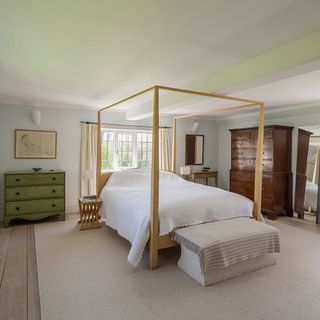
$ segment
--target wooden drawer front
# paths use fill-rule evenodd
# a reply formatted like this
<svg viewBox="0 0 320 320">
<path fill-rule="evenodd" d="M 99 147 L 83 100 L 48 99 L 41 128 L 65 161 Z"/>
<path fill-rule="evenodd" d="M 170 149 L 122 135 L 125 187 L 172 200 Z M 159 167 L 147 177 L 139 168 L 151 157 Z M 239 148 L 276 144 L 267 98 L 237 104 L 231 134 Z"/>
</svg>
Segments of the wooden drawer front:
<svg viewBox="0 0 320 320">
<path fill-rule="evenodd" d="M 12 175 L 6 175 L 6 186 L 14 187 L 15 186 L 25 186 L 46 185 L 52 185 L 64 184 L 64 173 L 58 173 L 40 174 L 34 173 L 34 174 Z"/>
<path fill-rule="evenodd" d="M 273 187 L 274 186 L 270 185 L 263 184 L 262 187 L 262 197 L 265 198 L 272 198 L 273 192 Z"/>
<path fill-rule="evenodd" d="M 249 199 L 253 201 L 254 201 L 254 194 L 240 193 L 238 193 Z"/>
<path fill-rule="evenodd" d="M 232 160 L 232 168 L 238 170 L 247 170 L 254 171 L 255 169 L 255 160 L 249 159 L 240 159 L 238 160 Z"/>
<path fill-rule="evenodd" d="M 273 161 L 271 160 L 263 160 L 263 171 L 266 172 L 272 172 L 273 170 Z"/>
<path fill-rule="evenodd" d="M 233 141 L 232 140 L 231 145 L 233 149 L 238 148 L 254 148 L 256 147 L 256 143 L 252 140 L 242 140 L 244 141 L 239 140 L 237 141 Z"/>
<path fill-rule="evenodd" d="M 6 200 L 8 201 L 31 200 L 36 199 L 59 198 L 65 197 L 64 196 L 64 185 L 56 185 L 51 186 L 41 186 L 29 187 L 11 188 L 7 188 L 6 191 Z"/>
<path fill-rule="evenodd" d="M 268 197 L 262 197 L 262 210 L 274 211 L 273 210 L 273 202 L 272 198 Z"/>
<path fill-rule="evenodd" d="M 235 191 L 231 190 L 231 189 L 230 187 L 230 191 L 241 195 L 253 201 L 254 199 L 254 194 L 252 193 L 246 193 L 240 190 L 241 191 Z"/>
<path fill-rule="evenodd" d="M 232 162 L 232 169 L 239 170 L 255 171 L 255 160 L 251 159 L 234 159 L 230 162 Z M 273 168 L 273 162 L 270 160 L 263 160 L 263 171 L 266 172 L 272 172 Z"/>
<path fill-rule="evenodd" d="M 272 140 L 273 138 L 273 130 L 272 128 L 268 128 L 264 130 L 264 140 Z M 252 136 L 253 139 L 256 140 L 258 139 L 258 131 L 257 129 L 253 131 Z"/>
<path fill-rule="evenodd" d="M 255 173 L 253 172 L 247 172 L 235 170 L 231 170 L 230 173 L 230 180 L 239 181 L 249 182 L 254 183 L 255 177 Z M 272 185 L 273 181 L 273 176 L 271 175 L 264 174 L 263 177 L 263 184 L 266 185 Z"/>
<path fill-rule="evenodd" d="M 256 148 L 232 148 L 232 159 L 244 159 L 242 158 L 256 159 Z M 273 156 L 272 148 L 264 148 L 263 155 L 263 159 L 268 160 L 272 160 Z"/>
<path fill-rule="evenodd" d="M 230 173 L 230 180 L 241 181 L 245 181 L 249 182 L 254 183 L 254 176 L 255 178 L 254 172 L 249 172 L 235 171 L 231 170 Z"/>
<path fill-rule="evenodd" d="M 240 181 L 231 180 L 230 183 L 230 188 L 235 192 L 241 191 L 241 193 L 249 194 L 253 194 L 254 192 L 254 183 L 250 182 Z M 263 182 L 262 189 L 262 193 L 263 197 L 272 197 L 273 188 L 272 185 L 264 184 Z"/>
<path fill-rule="evenodd" d="M 265 145 L 263 153 L 263 159 L 268 160 L 273 160 L 273 148 L 269 146 L 270 147 L 266 147 Z"/>
<path fill-rule="evenodd" d="M 273 148 L 273 140 L 264 140 L 263 146 L 264 144 L 264 149 L 267 148 Z"/>
<path fill-rule="evenodd" d="M 254 148 L 233 148 L 232 151 L 232 159 L 250 158 L 255 158 L 256 156 L 256 149 Z"/>
<path fill-rule="evenodd" d="M 256 141 L 252 140 L 237 140 L 231 142 L 231 146 L 233 149 L 238 148 L 256 148 Z M 267 148 L 273 149 L 273 141 L 271 140 L 264 140 L 264 149 Z"/>
<path fill-rule="evenodd" d="M 271 128 L 267 128 L 269 129 L 265 129 L 264 132 L 264 139 L 271 139 L 272 141 L 273 137 L 273 129 Z"/>
<path fill-rule="evenodd" d="M 238 181 L 231 180 L 230 183 L 230 188 L 232 192 L 234 192 L 243 194 L 250 194 L 254 192 L 254 183 L 250 182 Z"/>
<path fill-rule="evenodd" d="M 253 139 L 254 137 L 254 131 L 252 130 L 242 130 L 240 131 L 232 131 L 231 136 L 232 140 L 246 140 Z"/>
<path fill-rule="evenodd" d="M 264 174 L 262 180 L 263 178 L 263 185 L 268 185 L 272 186 L 273 184 L 273 176 L 271 175 Z"/>
<path fill-rule="evenodd" d="M 7 202 L 6 205 L 6 215 L 18 215 L 38 213 L 46 212 L 63 211 L 64 211 L 64 199 L 62 198 L 58 198 L 56 199 L 34 200 L 27 201 L 23 201 Z"/>
</svg>

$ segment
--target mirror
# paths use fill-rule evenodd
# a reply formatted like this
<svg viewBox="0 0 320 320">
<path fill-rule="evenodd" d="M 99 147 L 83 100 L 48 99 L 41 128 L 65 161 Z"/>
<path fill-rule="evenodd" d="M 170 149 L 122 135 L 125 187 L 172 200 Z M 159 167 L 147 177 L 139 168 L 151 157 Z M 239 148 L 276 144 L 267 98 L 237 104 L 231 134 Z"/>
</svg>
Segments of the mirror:
<svg viewBox="0 0 320 320">
<path fill-rule="evenodd" d="M 188 165 L 203 165 L 204 161 L 204 135 L 193 135 L 187 134 L 186 137 L 186 149 L 185 164 Z"/>
<path fill-rule="evenodd" d="M 320 146 L 320 136 L 311 135 L 310 137 L 308 153 L 307 170 L 307 178 L 304 204 L 307 214 L 311 215 L 316 217 L 316 221 L 318 224 L 319 216 L 319 190 L 320 192 L 319 183 L 319 168 Z"/>
<path fill-rule="evenodd" d="M 319 168 L 320 162 L 320 138 L 315 127 L 305 127 L 299 128 L 298 139 L 298 146 L 297 169 L 296 181 L 295 204 L 295 210 L 298 214 L 298 218 L 312 220 L 319 223 L 319 203 L 320 199 L 319 176 L 320 172 Z"/>
</svg>

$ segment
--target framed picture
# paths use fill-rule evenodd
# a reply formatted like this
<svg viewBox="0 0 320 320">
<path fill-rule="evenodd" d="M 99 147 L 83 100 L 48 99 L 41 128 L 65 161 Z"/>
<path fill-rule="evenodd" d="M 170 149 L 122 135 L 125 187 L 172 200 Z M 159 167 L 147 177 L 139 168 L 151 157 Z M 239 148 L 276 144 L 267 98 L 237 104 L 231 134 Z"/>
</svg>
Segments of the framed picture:
<svg viewBox="0 0 320 320">
<path fill-rule="evenodd" d="M 20 129 L 15 129 L 15 159 L 56 159 L 57 147 L 57 131 L 28 130 Z"/>
</svg>

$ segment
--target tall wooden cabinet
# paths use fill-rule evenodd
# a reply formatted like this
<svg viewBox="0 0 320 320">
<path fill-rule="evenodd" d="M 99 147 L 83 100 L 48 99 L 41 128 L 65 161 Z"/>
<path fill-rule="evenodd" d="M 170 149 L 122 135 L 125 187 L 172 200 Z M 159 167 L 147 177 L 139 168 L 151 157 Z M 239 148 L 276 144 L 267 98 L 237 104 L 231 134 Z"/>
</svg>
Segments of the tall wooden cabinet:
<svg viewBox="0 0 320 320">
<path fill-rule="evenodd" d="M 293 127 L 273 125 L 271 126 L 265 126 L 264 133 L 263 172 L 262 201 L 262 211 L 268 214 L 268 219 L 276 219 L 278 214 L 282 214 L 293 215 L 292 204 L 292 164 L 291 166 L 292 131 Z M 255 165 L 258 128 L 244 128 L 240 129 L 231 129 L 231 159 L 230 182 L 230 191 L 243 195 L 253 200 L 254 194 L 254 185 Z"/>
</svg>

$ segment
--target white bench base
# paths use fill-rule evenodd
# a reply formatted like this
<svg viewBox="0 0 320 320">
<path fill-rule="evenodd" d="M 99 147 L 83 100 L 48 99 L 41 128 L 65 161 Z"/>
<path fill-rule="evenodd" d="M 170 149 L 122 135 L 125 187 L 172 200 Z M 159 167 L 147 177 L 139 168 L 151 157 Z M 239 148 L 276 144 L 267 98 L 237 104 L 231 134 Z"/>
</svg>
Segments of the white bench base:
<svg viewBox="0 0 320 320">
<path fill-rule="evenodd" d="M 186 273 L 192 278 L 204 286 L 212 285 L 213 284 L 256 270 L 275 264 L 276 262 L 275 254 L 271 253 L 262 255 L 239 262 L 224 268 L 216 268 L 207 272 L 202 275 L 201 270 L 199 257 L 197 254 L 183 246 L 181 246 L 181 256 L 178 262 L 178 266 Z"/>
</svg>

